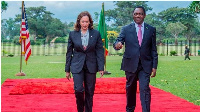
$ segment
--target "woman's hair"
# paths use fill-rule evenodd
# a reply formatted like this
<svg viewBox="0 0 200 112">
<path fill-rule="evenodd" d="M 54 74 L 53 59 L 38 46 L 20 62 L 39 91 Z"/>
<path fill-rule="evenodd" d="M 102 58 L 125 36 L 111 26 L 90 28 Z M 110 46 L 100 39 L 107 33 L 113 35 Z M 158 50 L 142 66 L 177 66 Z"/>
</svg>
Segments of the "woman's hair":
<svg viewBox="0 0 200 112">
<path fill-rule="evenodd" d="M 85 12 L 82 12 L 78 15 L 74 28 L 75 31 L 79 31 L 81 28 L 80 21 L 83 16 L 88 16 L 89 17 L 89 21 L 90 23 L 88 27 L 88 29 L 93 29 L 93 21 L 91 16 L 88 11 L 83 11 Z"/>
</svg>

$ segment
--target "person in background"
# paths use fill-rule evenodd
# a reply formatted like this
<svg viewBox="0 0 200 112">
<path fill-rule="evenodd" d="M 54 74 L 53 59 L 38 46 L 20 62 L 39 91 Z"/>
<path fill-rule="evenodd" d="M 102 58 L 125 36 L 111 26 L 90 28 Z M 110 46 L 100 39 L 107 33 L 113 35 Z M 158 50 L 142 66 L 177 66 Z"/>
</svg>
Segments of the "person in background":
<svg viewBox="0 0 200 112">
<path fill-rule="evenodd" d="M 185 57 L 185 60 L 188 59 L 190 60 L 189 53 L 190 55 L 190 50 L 186 44 L 185 49 L 185 54 L 184 52 Z"/>
<path fill-rule="evenodd" d="M 66 58 L 65 70 L 67 79 L 70 80 L 71 76 L 70 72 L 72 73 L 73 77 L 75 94 L 77 107 L 78 112 L 83 112 L 85 109 L 85 112 L 92 112 L 93 101 L 93 97 L 95 88 L 96 78 L 96 74 L 99 70 L 99 72 L 102 78 L 104 71 L 104 52 L 102 40 L 99 31 L 93 29 L 93 21 L 89 12 L 85 11 L 79 14 L 77 18 L 74 30 L 69 33 L 68 45 L 67 49 Z"/>
<path fill-rule="evenodd" d="M 133 18 L 134 22 L 126 26 L 122 27 L 121 31 L 118 37 L 113 45 L 114 49 L 118 50 L 122 48 L 125 43 L 125 50 L 122 61 L 121 66 L 121 70 L 125 70 L 126 80 L 126 95 L 127 99 L 126 112 L 134 112 L 136 105 L 136 96 L 137 84 L 137 80 L 139 80 L 139 85 L 140 97 L 142 108 L 142 112 L 150 112 L 151 93 L 149 85 L 150 81 L 150 77 L 154 77 L 156 76 L 156 72 L 158 61 L 158 57 L 156 45 L 156 28 L 153 27 L 145 23 L 144 20 L 146 13 L 144 7 L 140 6 L 137 6 L 133 11 Z"/>
</svg>

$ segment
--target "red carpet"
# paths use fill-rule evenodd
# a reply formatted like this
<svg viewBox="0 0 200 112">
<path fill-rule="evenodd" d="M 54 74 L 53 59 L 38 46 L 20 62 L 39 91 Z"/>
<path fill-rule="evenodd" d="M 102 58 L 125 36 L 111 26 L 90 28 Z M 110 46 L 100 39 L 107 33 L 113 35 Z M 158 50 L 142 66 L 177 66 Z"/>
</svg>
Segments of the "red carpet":
<svg viewBox="0 0 200 112">
<path fill-rule="evenodd" d="M 21 82 L 14 86 L 14 88 L 10 91 L 10 95 L 15 95 L 32 94 L 72 94 L 74 93 L 73 86 L 73 82 L 72 80 L 70 81 L 64 79 L 64 80 L 59 82 L 55 82 L 50 80 L 46 80 L 45 82 L 41 81 L 41 82 L 36 81 L 32 81 L 26 80 L 22 82 Z M 120 80 L 114 79 L 116 80 L 107 81 L 109 80 L 101 80 L 97 81 L 96 85 L 95 94 L 125 94 L 125 82 L 124 80 Z"/>
<path fill-rule="evenodd" d="M 36 85 L 40 85 L 40 87 L 34 87 L 28 88 L 38 92 L 33 88 L 41 89 L 41 87 L 47 87 L 49 82 L 52 88 L 57 84 L 62 85 L 61 87 L 65 87 L 63 85 L 68 85 L 64 83 L 69 81 L 65 79 L 8 79 L 2 84 L 1 91 L 1 111 L 4 112 L 76 112 L 75 94 L 60 94 L 59 92 L 55 92 L 57 89 L 52 92 L 53 93 L 45 91 L 50 94 L 36 92 L 34 95 L 34 93 L 26 92 L 22 95 L 8 95 L 14 92 L 20 92 L 19 89 L 23 84 L 29 84 L 31 83 Z M 200 106 L 197 106 L 185 100 L 173 95 L 170 93 L 151 86 L 152 95 L 151 112 L 199 112 Z M 93 112 L 125 112 L 126 100 L 126 94 L 117 94 L 114 92 L 116 94 L 94 94 L 94 101 Z M 125 85 L 125 78 L 103 78 L 97 79 L 96 92 L 100 88 L 104 88 L 106 82 L 110 83 L 110 86 L 115 87 L 119 86 L 117 82 L 122 82 L 123 80 Z M 137 103 L 136 112 L 141 112 L 141 109 L 139 97 L 139 92 L 137 95 Z M 65 88 L 57 90 L 64 92 Z M 27 88 L 22 90 L 29 90 Z M 110 89 L 107 91 L 114 91 Z M 115 81 L 117 83 L 111 83 Z M 123 87 L 125 86 L 120 86 Z"/>
</svg>

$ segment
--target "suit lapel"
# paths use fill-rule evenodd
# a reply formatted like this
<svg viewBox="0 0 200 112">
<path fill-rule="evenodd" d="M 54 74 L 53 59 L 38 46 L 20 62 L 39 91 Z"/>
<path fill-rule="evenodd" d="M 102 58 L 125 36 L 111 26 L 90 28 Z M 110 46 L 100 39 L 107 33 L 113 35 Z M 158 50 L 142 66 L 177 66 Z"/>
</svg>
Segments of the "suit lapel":
<svg viewBox="0 0 200 112">
<path fill-rule="evenodd" d="M 142 46 L 146 39 L 149 31 L 149 28 L 147 24 L 145 22 L 144 24 L 144 32 L 142 42 L 141 46 Z"/>
<path fill-rule="evenodd" d="M 132 23 L 131 25 L 131 29 L 130 27 L 131 31 L 133 31 L 134 42 L 135 41 L 137 41 L 139 47 L 139 43 L 136 29 L 135 24 L 136 23 Z"/>
<path fill-rule="evenodd" d="M 132 23 L 130 26 L 130 31 L 133 32 L 133 37 L 135 38 L 132 38 L 138 40 L 137 34 L 135 26 L 135 23 Z"/>
<path fill-rule="evenodd" d="M 79 31 L 81 30 L 77 31 L 75 37 L 77 41 L 78 44 L 82 50 L 84 50 L 82 44 L 81 35 L 81 31 Z"/>
<path fill-rule="evenodd" d="M 133 31 L 134 35 L 134 38 L 136 36 L 137 38 L 137 31 L 136 33 L 135 23 L 133 23 L 129 26 L 131 27 L 130 30 Z"/>
</svg>

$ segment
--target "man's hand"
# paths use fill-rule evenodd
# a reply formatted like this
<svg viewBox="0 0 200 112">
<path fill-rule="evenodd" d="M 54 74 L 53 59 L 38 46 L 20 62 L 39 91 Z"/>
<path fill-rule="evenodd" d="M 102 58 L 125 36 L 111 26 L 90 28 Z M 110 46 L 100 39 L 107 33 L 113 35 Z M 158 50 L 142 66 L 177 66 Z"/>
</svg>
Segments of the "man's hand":
<svg viewBox="0 0 200 112">
<path fill-rule="evenodd" d="M 123 46 L 121 42 L 117 42 L 119 43 L 116 43 L 115 48 L 117 49 L 121 49 Z"/>
<path fill-rule="evenodd" d="M 151 76 L 152 78 L 156 76 L 156 69 L 154 68 L 152 68 L 152 72 Z"/>
<path fill-rule="evenodd" d="M 70 72 L 66 72 L 66 77 L 70 82 L 71 74 Z"/>
<path fill-rule="evenodd" d="M 104 71 L 99 71 L 100 75 L 100 78 L 103 77 L 104 73 Z"/>
</svg>

